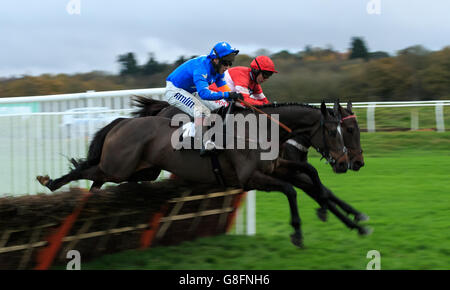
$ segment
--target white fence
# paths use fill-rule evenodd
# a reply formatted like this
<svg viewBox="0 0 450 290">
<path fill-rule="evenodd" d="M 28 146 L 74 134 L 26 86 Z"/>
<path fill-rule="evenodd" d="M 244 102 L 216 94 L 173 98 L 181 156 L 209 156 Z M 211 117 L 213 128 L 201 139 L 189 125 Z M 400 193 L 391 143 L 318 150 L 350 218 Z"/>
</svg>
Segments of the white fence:
<svg viewBox="0 0 450 290">
<path fill-rule="evenodd" d="M 0 98 L 0 127 L 1 133 L 0 154 L 0 182 L 1 186 L 0 194 L 31 194 L 47 191 L 35 180 L 35 176 L 48 174 L 52 177 L 58 177 L 68 172 L 68 158 L 85 158 L 90 140 L 94 132 L 106 124 L 101 119 L 91 118 L 95 115 L 106 114 L 128 117 L 131 110 L 131 96 L 138 95 L 152 98 L 161 99 L 165 89 L 146 89 L 144 90 L 130 90 L 103 92 L 93 92 L 47 96 L 8 98 Z M 87 107 L 97 107 L 104 110 L 88 112 L 76 112 L 70 109 Z M 72 124 L 64 124 L 68 116 L 77 121 Z M 89 186 L 90 182 L 73 184 L 77 186 Z"/>
<path fill-rule="evenodd" d="M 432 101 L 398 101 L 376 102 L 357 102 L 353 103 L 353 108 L 367 108 L 367 128 L 368 132 L 376 132 L 375 111 L 376 108 L 394 108 L 401 107 L 405 108 L 422 107 L 435 107 L 435 112 L 436 128 L 438 132 L 445 132 L 444 113 L 443 106 L 450 106 L 450 100 L 434 100 Z M 416 111 L 411 111 L 411 130 L 415 130 L 419 127 L 418 124 L 418 116 Z M 321 105 L 319 104 L 313 104 L 316 105 Z"/>
</svg>

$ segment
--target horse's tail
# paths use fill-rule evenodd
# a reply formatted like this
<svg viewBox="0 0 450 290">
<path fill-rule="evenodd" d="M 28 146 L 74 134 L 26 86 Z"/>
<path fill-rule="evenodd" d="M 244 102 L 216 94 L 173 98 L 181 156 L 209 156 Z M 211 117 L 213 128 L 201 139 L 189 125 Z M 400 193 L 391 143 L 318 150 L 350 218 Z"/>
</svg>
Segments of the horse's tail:
<svg viewBox="0 0 450 290">
<path fill-rule="evenodd" d="M 165 108 L 170 106 L 168 102 L 147 98 L 140 96 L 134 96 L 133 101 L 135 106 L 141 108 L 131 113 L 133 117 L 137 117 L 156 116 L 159 112 Z"/>
<path fill-rule="evenodd" d="M 82 159 L 76 159 L 72 158 L 70 161 L 74 167 L 72 170 L 84 170 L 89 168 L 100 163 L 101 153 L 102 153 L 102 149 L 106 136 L 112 128 L 116 126 L 120 122 L 128 118 L 117 118 L 107 125 L 98 131 L 97 132 L 94 137 L 90 144 L 87 157 L 86 159 L 80 158 Z"/>
</svg>

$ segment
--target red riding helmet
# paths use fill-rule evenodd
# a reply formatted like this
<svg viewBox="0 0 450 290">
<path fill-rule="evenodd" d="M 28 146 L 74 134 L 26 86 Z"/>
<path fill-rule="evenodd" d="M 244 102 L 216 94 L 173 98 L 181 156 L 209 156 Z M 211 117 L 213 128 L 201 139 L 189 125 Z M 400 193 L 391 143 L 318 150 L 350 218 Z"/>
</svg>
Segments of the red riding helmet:
<svg viewBox="0 0 450 290">
<path fill-rule="evenodd" d="M 265 56 L 261 55 L 263 56 L 258 56 L 251 62 L 250 67 L 255 70 L 260 71 L 269 71 L 274 73 L 278 73 L 279 72 L 275 70 L 275 67 L 273 61 L 267 56 Z"/>
</svg>

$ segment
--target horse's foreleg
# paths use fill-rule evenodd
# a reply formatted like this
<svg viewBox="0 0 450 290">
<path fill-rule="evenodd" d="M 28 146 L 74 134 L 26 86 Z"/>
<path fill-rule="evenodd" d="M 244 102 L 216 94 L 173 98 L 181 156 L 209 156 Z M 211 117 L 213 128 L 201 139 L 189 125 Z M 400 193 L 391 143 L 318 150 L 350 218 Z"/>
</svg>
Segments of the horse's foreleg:
<svg viewBox="0 0 450 290">
<path fill-rule="evenodd" d="M 328 198 L 328 191 L 323 185 L 319 177 L 317 170 L 310 164 L 306 162 L 297 162 L 281 159 L 279 159 L 278 165 L 276 169 L 275 173 L 281 171 L 287 172 L 286 179 L 295 186 L 303 189 L 302 184 L 293 176 L 299 173 L 303 173 L 307 175 L 311 182 L 310 191 L 311 194 L 307 193 L 320 204 L 322 212 L 326 212 L 329 201 Z M 278 174 L 281 178 L 285 180 L 282 175 Z"/>
<path fill-rule="evenodd" d="M 367 215 L 357 210 L 351 206 L 351 205 L 340 199 L 335 195 L 329 189 L 325 188 L 328 192 L 328 196 L 330 201 L 337 205 L 348 214 L 350 214 L 354 215 L 355 219 L 356 222 L 369 220 L 369 218 Z"/>
<path fill-rule="evenodd" d="M 291 183 L 295 186 L 300 188 L 306 192 L 310 196 L 319 203 L 323 207 L 319 210 L 318 214 L 325 214 L 321 211 L 325 208 L 329 210 L 350 229 L 358 229 L 359 234 L 369 234 L 370 230 L 366 228 L 359 225 L 350 219 L 345 215 L 341 213 L 334 203 L 329 195 L 326 199 L 322 199 L 316 194 L 317 192 L 316 186 L 312 184 L 312 181 L 304 182 L 305 176 L 296 174 L 289 173 L 287 169 L 280 166 L 274 173 L 281 178 Z M 330 193 L 332 192 L 323 186 L 322 186 L 324 190 L 326 190 Z M 323 206 L 325 203 L 326 207 Z M 323 217 L 318 216 L 322 219 Z"/>
<path fill-rule="evenodd" d="M 323 190 L 327 191 L 327 199 L 328 197 L 327 203 L 331 203 L 336 205 L 340 207 L 347 214 L 351 214 L 355 216 L 355 221 L 363 221 L 368 220 L 368 216 L 360 212 L 344 201 L 338 198 L 331 190 L 324 186 L 323 185 Z M 297 187 L 302 189 L 306 193 L 319 203 L 321 201 L 317 197 L 311 180 L 308 175 L 304 174 L 296 174 L 290 179 L 290 183 Z M 318 209 L 317 214 L 321 220 L 326 220 L 326 209 L 322 208 Z"/>
<path fill-rule="evenodd" d="M 340 220 L 349 228 L 352 229 L 357 229 L 359 234 L 362 235 L 369 235 L 372 231 L 372 229 L 367 227 L 362 226 L 353 221 L 339 211 L 334 204 L 329 204 L 329 205 L 328 209 Z"/>
<path fill-rule="evenodd" d="M 291 235 L 291 240 L 293 244 L 299 247 L 303 247 L 303 238 L 301 230 L 301 220 L 299 214 L 297 202 L 297 194 L 294 188 L 288 183 L 278 179 L 271 176 L 266 175 L 256 170 L 244 187 L 245 190 L 257 189 L 263 191 L 279 191 L 284 193 L 288 199 L 290 209 L 291 219 L 291 225 L 294 229 L 294 234 Z"/>
</svg>

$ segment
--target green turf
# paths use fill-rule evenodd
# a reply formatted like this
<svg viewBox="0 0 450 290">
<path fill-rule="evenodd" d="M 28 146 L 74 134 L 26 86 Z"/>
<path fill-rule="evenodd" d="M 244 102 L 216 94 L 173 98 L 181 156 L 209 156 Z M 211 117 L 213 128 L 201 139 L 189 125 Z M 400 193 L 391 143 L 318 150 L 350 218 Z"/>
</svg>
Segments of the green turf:
<svg viewBox="0 0 450 290">
<path fill-rule="evenodd" d="M 300 250 L 291 244 L 288 237 L 292 230 L 289 224 L 289 213 L 287 200 L 282 194 L 275 192 L 257 192 L 257 235 L 250 236 L 225 235 L 199 239 L 176 246 L 152 248 L 144 251 L 132 250 L 112 255 L 108 255 L 88 263 L 82 263 L 82 269 L 365 269 L 370 259 L 366 258 L 368 250 L 378 250 L 381 255 L 381 269 L 450 269 L 450 133 L 420 132 L 388 133 L 363 134 L 361 138 L 366 155 L 366 166 L 360 171 L 337 175 L 325 164 L 315 157 L 317 153 L 311 154 L 311 162 L 318 170 L 323 181 L 333 192 L 356 208 L 369 215 L 371 219 L 365 223 L 375 229 L 371 236 L 361 237 L 354 231 L 349 230 L 331 214 L 327 223 L 320 222 L 315 215 L 316 204 L 302 192 L 299 193 L 299 206 L 303 227 L 305 248 Z"/>
</svg>

